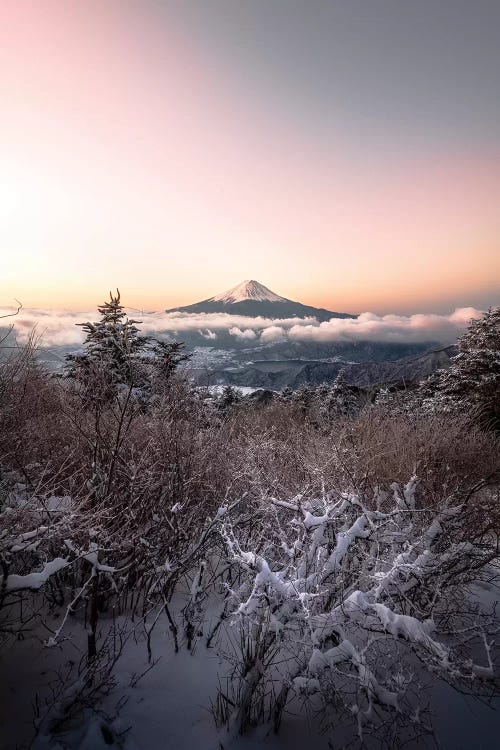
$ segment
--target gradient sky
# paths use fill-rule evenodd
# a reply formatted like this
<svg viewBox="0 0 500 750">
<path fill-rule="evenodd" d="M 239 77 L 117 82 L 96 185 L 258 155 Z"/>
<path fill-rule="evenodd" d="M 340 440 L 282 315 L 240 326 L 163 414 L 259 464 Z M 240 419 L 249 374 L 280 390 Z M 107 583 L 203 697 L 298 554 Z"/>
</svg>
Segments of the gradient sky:
<svg viewBox="0 0 500 750">
<path fill-rule="evenodd" d="M 448 311 L 458 306 L 486 307 L 500 302 L 500 4 L 494 0 L 149 0 L 0 0 L 0 305 L 9 305 L 16 296 L 27 306 L 91 308 L 117 285 L 130 306 L 157 308 L 186 304 L 215 294 L 247 278 L 255 278 L 284 296 L 336 310 L 385 312 Z"/>
</svg>

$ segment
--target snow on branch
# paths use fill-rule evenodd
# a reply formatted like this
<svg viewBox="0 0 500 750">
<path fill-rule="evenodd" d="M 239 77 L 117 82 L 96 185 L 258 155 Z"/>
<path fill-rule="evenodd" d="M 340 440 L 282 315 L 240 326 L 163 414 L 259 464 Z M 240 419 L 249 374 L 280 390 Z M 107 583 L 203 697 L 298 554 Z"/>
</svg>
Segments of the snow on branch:
<svg viewBox="0 0 500 750">
<path fill-rule="evenodd" d="M 238 624 L 245 634 L 245 643 L 253 643 L 256 662 L 249 666 L 256 681 L 250 698 L 246 684 L 246 722 L 253 702 L 264 700 L 266 680 L 273 684 L 273 660 L 288 672 L 273 711 L 282 711 L 289 691 L 320 694 L 327 705 L 342 676 L 355 680 L 357 697 L 353 706 L 361 737 L 365 723 L 372 720 L 375 704 L 384 711 L 408 716 L 413 715 L 406 697 L 405 679 L 399 687 L 377 656 L 383 644 L 394 656 L 403 649 L 419 658 L 422 666 L 452 682 L 494 678 L 490 641 L 484 638 L 487 666 L 476 665 L 465 653 L 466 644 L 457 626 L 455 639 L 440 640 L 437 603 L 448 625 L 452 616 L 452 601 L 447 594 L 468 582 L 467 559 L 479 567 L 491 559 L 483 544 L 463 539 L 465 505 L 444 500 L 439 511 L 434 513 L 417 494 L 418 480 L 414 475 L 406 485 L 391 484 L 392 496 L 384 493 L 386 512 L 381 512 L 379 503 L 355 493 L 342 493 L 336 501 L 333 493 L 324 493 L 323 499 L 302 502 L 271 499 L 265 507 L 260 506 L 250 533 L 238 534 L 238 519 L 225 514 L 220 526 L 228 564 L 235 567 L 238 586 L 227 589 L 230 612 L 227 623 L 233 627 Z M 454 616 L 458 625 L 463 612 Z"/>
<path fill-rule="evenodd" d="M 33 572 L 25 575 L 9 574 L 5 582 L 5 586 L 7 593 L 24 589 L 37 590 L 43 586 L 51 576 L 67 567 L 70 563 L 67 558 L 58 558 L 46 563 L 41 572 Z"/>
</svg>

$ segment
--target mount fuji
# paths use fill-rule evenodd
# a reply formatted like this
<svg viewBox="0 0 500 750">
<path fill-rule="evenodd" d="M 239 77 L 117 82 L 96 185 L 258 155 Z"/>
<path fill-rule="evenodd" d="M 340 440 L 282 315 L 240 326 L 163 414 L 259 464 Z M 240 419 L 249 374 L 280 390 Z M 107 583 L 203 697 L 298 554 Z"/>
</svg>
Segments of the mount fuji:
<svg viewBox="0 0 500 750">
<path fill-rule="evenodd" d="M 335 318 L 353 318 L 357 316 L 346 313 L 335 312 L 302 304 L 278 295 L 256 280 L 246 280 L 225 292 L 191 305 L 169 309 L 167 312 L 208 313 L 224 313 L 254 317 L 261 316 L 279 319 L 295 317 L 301 318 L 314 317 L 320 322 Z"/>
</svg>

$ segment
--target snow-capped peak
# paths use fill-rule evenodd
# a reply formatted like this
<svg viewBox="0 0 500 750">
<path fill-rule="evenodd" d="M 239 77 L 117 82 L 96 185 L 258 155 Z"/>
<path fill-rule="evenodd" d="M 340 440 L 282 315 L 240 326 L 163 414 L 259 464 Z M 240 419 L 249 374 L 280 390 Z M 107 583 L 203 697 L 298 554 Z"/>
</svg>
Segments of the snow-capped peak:
<svg viewBox="0 0 500 750">
<path fill-rule="evenodd" d="M 247 300 L 275 302 L 287 301 L 286 299 L 276 294 L 266 287 L 255 280 L 246 280 L 229 290 L 213 297 L 208 301 L 221 302 L 227 304 L 241 302 Z"/>
</svg>

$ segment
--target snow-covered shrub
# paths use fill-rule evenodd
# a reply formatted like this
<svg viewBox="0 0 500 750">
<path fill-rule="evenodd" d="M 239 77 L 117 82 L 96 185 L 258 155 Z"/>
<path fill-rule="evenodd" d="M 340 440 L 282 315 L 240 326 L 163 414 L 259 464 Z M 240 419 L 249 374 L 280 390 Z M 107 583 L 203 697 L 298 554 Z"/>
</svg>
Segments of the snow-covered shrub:
<svg viewBox="0 0 500 750">
<path fill-rule="evenodd" d="M 428 718 L 419 713 L 418 691 L 425 672 L 442 678 L 461 688 L 486 694 L 500 687 L 492 660 L 492 645 L 487 634 L 492 619 L 480 617 L 464 596 L 465 589 L 497 555 L 496 542 L 470 526 L 467 509 L 474 493 L 467 498 L 442 497 L 439 509 L 427 508 L 425 493 L 415 476 L 403 486 L 395 482 L 388 491 L 378 488 L 362 491 L 330 492 L 308 500 L 299 495 L 287 501 L 271 498 L 248 507 L 221 514 L 221 531 L 226 553 L 224 563 L 234 571 L 225 584 L 224 627 L 240 627 L 240 653 L 233 674 L 236 685 L 228 698 L 235 708 L 219 709 L 219 716 L 226 716 L 230 735 L 262 722 L 278 727 L 289 699 L 311 697 L 324 712 L 354 720 L 360 741 L 379 729 L 389 745 L 406 731 L 409 739 L 429 730 Z M 482 645 L 482 655 L 472 659 L 474 638 Z"/>
</svg>

